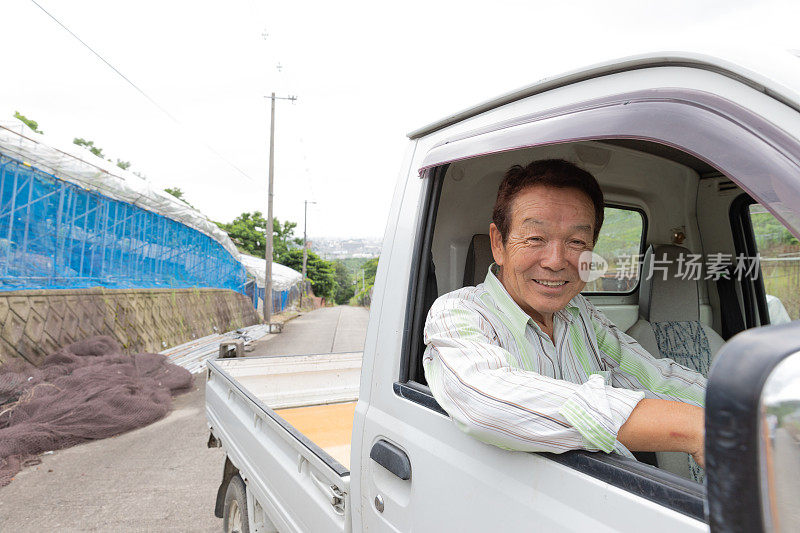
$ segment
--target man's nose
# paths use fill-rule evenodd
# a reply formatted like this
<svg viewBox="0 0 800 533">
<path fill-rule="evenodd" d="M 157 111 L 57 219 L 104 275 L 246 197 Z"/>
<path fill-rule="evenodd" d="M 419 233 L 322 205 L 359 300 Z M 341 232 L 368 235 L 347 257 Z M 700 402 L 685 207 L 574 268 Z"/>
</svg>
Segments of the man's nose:
<svg viewBox="0 0 800 533">
<path fill-rule="evenodd" d="M 543 268 L 555 271 L 559 271 L 563 269 L 567 266 L 565 245 L 563 243 L 551 241 L 543 251 L 543 256 L 540 263 Z"/>
</svg>

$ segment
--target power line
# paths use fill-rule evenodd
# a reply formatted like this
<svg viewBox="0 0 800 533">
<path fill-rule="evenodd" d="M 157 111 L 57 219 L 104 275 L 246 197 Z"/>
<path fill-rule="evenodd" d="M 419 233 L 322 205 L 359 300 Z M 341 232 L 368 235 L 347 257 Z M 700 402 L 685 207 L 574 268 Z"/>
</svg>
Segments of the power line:
<svg viewBox="0 0 800 533">
<path fill-rule="evenodd" d="M 162 106 L 140 88 L 131 80 L 96 51 L 65 25 L 49 12 L 35 0 L 30 1 L 35 5 L 79 42 L 107 66 L 111 69 L 146 99 L 179 126 L 185 130 L 187 129 L 181 122 Z M 207 149 L 249 180 L 254 181 L 254 179 L 218 152 L 207 143 L 200 141 Z"/>
</svg>

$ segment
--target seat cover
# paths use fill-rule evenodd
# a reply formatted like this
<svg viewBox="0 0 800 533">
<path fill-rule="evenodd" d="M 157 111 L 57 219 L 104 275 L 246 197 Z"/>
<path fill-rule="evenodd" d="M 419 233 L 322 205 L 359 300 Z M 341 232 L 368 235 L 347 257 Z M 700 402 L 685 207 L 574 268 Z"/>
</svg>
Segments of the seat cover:
<svg viewBox="0 0 800 533">
<path fill-rule="evenodd" d="M 711 358 L 724 343 L 723 339 L 710 327 L 700 322 L 700 310 L 698 281 L 687 265 L 687 258 L 692 255 L 686 248 L 674 245 L 651 245 L 646 252 L 643 263 L 639 303 L 639 319 L 627 332 L 655 357 L 670 357 L 665 351 L 682 358 L 675 348 L 684 342 L 677 331 L 681 331 L 701 347 L 708 343 L 709 361 L 701 361 L 696 358 L 696 350 L 684 350 L 688 359 L 684 362 L 675 359 L 679 363 L 699 371 L 707 375 Z M 658 331 L 662 339 L 656 338 Z M 664 343 L 661 348 L 659 342 Z"/>
</svg>

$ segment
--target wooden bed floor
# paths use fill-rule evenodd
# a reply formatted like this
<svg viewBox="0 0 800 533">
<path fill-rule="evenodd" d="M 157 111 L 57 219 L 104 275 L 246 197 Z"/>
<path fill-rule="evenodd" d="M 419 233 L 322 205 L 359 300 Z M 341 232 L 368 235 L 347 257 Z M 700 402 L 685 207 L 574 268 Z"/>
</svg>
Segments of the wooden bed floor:
<svg viewBox="0 0 800 533">
<path fill-rule="evenodd" d="M 350 465 L 350 454 L 353 423 L 356 402 L 343 403 L 283 409 L 274 411 L 281 417 L 343 465 L 349 469 Z"/>
</svg>

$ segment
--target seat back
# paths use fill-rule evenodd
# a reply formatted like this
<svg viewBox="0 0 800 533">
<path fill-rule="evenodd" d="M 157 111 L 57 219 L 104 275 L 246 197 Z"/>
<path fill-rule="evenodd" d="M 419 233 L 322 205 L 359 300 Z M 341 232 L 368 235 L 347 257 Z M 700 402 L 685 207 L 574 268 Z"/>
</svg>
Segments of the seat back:
<svg viewBox="0 0 800 533">
<path fill-rule="evenodd" d="M 475 286 L 484 281 L 489 268 L 494 261 L 491 249 L 491 245 L 489 235 L 485 234 L 475 234 L 471 239 L 467 254 L 463 279 L 463 286 Z"/>
<path fill-rule="evenodd" d="M 699 280 L 701 272 L 694 272 L 688 264 L 691 254 L 685 247 L 662 244 L 648 247 L 643 263 L 639 299 L 639 319 L 627 332 L 655 357 L 668 357 L 683 365 L 707 375 L 712 357 L 725 342 L 714 330 L 700 322 Z"/>
</svg>

